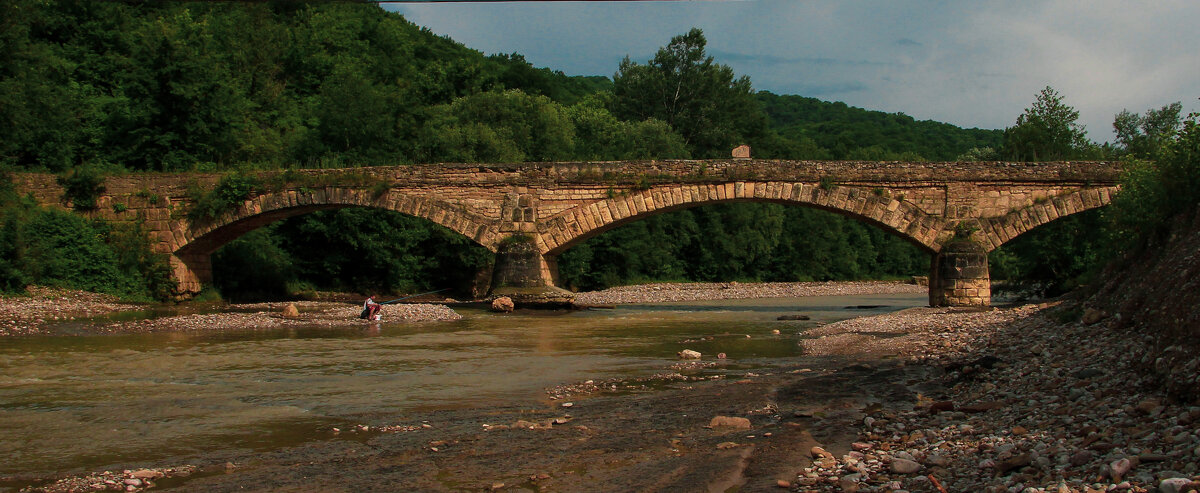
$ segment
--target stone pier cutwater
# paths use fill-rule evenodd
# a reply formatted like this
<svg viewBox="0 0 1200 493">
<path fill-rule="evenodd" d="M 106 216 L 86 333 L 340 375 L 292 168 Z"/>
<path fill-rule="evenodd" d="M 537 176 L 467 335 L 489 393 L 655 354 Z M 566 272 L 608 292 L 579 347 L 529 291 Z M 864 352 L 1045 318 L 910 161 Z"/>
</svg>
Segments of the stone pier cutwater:
<svg viewBox="0 0 1200 493">
<path fill-rule="evenodd" d="M 969 240 L 955 240 L 945 245 L 932 259 L 931 275 L 929 279 L 929 304 L 933 307 L 976 306 L 982 307 L 989 306 L 991 292 L 987 251 L 979 244 Z"/>
<path fill-rule="evenodd" d="M 502 243 L 496 256 L 490 292 L 490 297 L 508 297 L 519 307 L 570 307 L 574 301 L 574 293 L 556 286 L 556 278 L 557 270 L 537 248 L 530 237 L 517 235 Z"/>
<path fill-rule="evenodd" d="M 189 189 L 213 189 L 223 176 L 215 173 L 131 174 L 106 178 L 96 209 L 84 214 L 112 221 L 140 222 L 152 237 L 156 251 L 169 255 L 181 298 L 190 296 L 212 280 L 211 253 L 235 238 L 272 222 L 313 211 L 349 207 L 371 207 L 423 218 L 463 235 L 497 254 L 489 293 L 531 300 L 566 299 L 557 285 L 556 257 L 582 241 L 618 226 L 656 214 L 709 204 L 744 201 L 772 202 L 823 209 L 866 222 L 904 238 L 934 256 L 930 274 L 930 304 L 937 306 L 987 306 L 991 297 L 985 254 L 1029 230 L 1065 216 L 1107 205 L 1118 188 L 1121 166 L 1118 162 L 1011 163 L 989 162 L 934 163 L 728 159 L 488 164 L 430 164 L 343 169 L 272 171 L 258 173 L 265 188 L 216 218 L 190 221 L 187 213 L 194 204 Z M 62 207 L 63 190 L 52 174 L 14 173 L 15 188 L 46 207 Z M 976 245 L 966 252 L 951 244 L 965 239 Z"/>
</svg>

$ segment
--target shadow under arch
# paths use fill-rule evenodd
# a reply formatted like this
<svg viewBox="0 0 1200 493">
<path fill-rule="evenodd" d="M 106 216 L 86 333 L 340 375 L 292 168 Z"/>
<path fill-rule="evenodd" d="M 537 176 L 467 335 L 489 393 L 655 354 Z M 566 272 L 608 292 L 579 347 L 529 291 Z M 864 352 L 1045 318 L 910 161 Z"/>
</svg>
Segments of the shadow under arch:
<svg viewBox="0 0 1200 493">
<path fill-rule="evenodd" d="M 724 191 L 729 185 L 746 186 L 740 183 L 691 186 L 663 186 L 594 202 L 564 211 L 544 221 L 539 229 L 540 248 L 545 256 L 554 257 L 586 240 L 610 230 L 654 215 L 714 204 L 745 202 L 761 202 L 800 206 L 827 211 L 871 225 L 895 235 L 930 253 L 939 250 L 938 235 L 944 228 L 945 220 L 927 214 L 911 203 L 877 195 L 857 187 L 837 186 L 827 189 L 817 185 L 767 182 L 754 184 L 763 188 L 761 195 L 751 191 L 747 197 Z"/>
<path fill-rule="evenodd" d="M 980 219 L 979 243 L 989 252 L 994 250 L 1020 236 L 1041 226 L 1065 217 L 1109 205 L 1120 187 L 1112 186 L 1108 187 L 1079 190 L 1038 202 L 1023 208 L 1009 212 L 1004 216 Z"/>
<path fill-rule="evenodd" d="M 443 202 L 421 197 L 412 197 L 391 191 L 377 195 L 371 191 L 355 188 L 325 188 L 313 191 L 287 190 L 255 196 L 236 208 L 208 221 L 198 222 L 180 232 L 175 232 L 180 245 L 173 253 L 172 263 L 182 291 L 198 292 L 202 286 L 212 282 L 211 255 L 221 247 L 249 232 L 281 220 L 314 212 L 358 207 L 380 209 L 428 220 L 461 235 L 492 252 L 496 251 L 496 224 Z"/>
</svg>

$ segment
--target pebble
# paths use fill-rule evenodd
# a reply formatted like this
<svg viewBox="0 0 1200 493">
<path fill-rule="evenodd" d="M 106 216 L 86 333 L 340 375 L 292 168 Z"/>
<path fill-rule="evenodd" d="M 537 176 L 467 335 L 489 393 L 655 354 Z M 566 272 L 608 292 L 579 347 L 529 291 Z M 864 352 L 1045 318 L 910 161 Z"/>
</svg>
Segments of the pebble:
<svg viewBox="0 0 1200 493">
<path fill-rule="evenodd" d="M 896 458 L 891 461 L 890 466 L 890 471 L 900 474 L 911 474 L 921 470 L 921 465 L 914 461 L 906 459 Z"/>
</svg>

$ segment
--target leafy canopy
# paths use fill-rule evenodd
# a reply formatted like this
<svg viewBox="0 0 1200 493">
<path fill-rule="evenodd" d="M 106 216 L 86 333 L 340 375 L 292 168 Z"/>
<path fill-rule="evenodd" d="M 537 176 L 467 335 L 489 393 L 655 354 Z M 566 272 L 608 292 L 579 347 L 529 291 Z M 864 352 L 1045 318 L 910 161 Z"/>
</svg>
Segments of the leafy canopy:
<svg viewBox="0 0 1200 493">
<path fill-rule="evenodd" d="M 1180 101 L 1163 106 L 1160 110 L 1149 109 L 1144 116 L 1124 110 L 1115 116 L 1113 125 L 1116 136 L 1117 144 L 1121 146 L 1125 152 L 1134 157 L 1146 159 L 1156 159 L 1165 145 L 1176 135 L 1183 124 L 1181 114 L 1182 106 Z"/>
<path fill-rule="evenodd" d="M 1015 125 L 1005 130 L 1002 155 L 1007 158 L 1022 161 L 1049 161 L 1075 158 L 1087 150 L 1090 146 L 1083 126 L 1077 122 L 1080 112 L 1062 102 L 1064 98 L 1048 85 L 1038 93 L 1032 106 L 1017 118 Z"/>
<path fill-rule="evenodd" d="M 665 122 L 679 133 L 695 157 L 725 157 L 733 147 L 762 135 L 766 127 L 766 117 L 754 96 L 749 77 L 736 77 L 730 67 L 717 63 L 705 53 L 706 40 L 700 28 L 693 28 L 686 34 L 673 37 L 667 46 L 660 48 L 654 57 L 645 64 L 634 63 L 626 55 L 614 76 L 613 113 L 619 118 L 639 121 L 652 118 Z"/>
</svg>

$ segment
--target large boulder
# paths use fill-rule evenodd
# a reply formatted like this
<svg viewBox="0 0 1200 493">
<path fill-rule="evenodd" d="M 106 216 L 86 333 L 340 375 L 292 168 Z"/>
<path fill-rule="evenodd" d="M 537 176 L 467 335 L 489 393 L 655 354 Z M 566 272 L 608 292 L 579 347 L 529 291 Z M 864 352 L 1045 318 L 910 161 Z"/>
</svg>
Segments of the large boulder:
<svg viewBox="0 0 1200 493">
<path fill-rule="evenodd" d="M 298 318 L 300 315 L 298 309 L 294 303 L 290 303 L 285 306 L 282 312 L 282 316 L 286 318 Z"/>
<path fill-rule="evenodd" d="M 677 353 L 680 359 L 701 359 L 702 355 L 701 353 L 689 349 L 685 349 Z"/>
<path fill-rule="evenodd" d="M 511 312 L 515 309 L 515 305 L 512 299 L 508 297 L 499 297 L 494 299 L 491 305 L 491 310 L 495 312 L 507 313 Z"/>
</svg>

